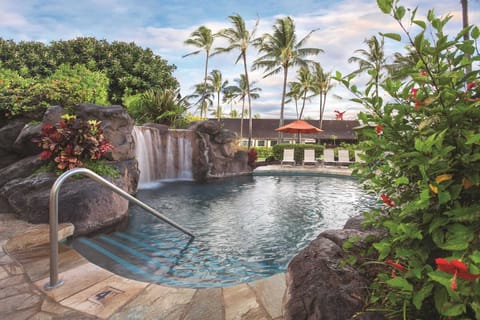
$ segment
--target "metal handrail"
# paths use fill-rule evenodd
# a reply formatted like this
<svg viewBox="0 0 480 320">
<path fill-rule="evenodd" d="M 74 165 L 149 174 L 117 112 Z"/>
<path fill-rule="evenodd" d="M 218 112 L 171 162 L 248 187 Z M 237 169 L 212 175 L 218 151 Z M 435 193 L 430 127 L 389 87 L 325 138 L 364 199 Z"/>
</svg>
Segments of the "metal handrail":
<svg viewBox="0 0 480 320">
<path fill-rule="evenodd" d="M 67 171 L 61 175 L 57 179 L 50 190 L 49 207 L 50 233 L 50 281 L 45 285 L 45 289 L 48 290 L 56 288 L 62 285 L 63 281 L 58 279 L 58 195 L 60 187 L 66 179 L 75 174 L 82 174 L 109 188 L 116 193 L 141 207 L 160 219 L 188 235 L 193 239 L 195 237 L 193 233 L 177 224 L 156 210 L 147 205 L 123 190 L 97 174 L 90 170 L 85 168 L 77 168 Z"/>
</svg>

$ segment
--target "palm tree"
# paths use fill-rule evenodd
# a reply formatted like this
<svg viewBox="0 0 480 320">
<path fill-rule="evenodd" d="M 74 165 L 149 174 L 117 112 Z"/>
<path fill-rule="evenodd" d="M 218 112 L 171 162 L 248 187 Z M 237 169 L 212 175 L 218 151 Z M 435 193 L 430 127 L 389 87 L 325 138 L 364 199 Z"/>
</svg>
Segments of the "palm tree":
<svg viewBox="0 0 480 320">
<path fill-rule="evenodd" d="M 244 67 L 244 72 L 246 84 L 248 101 L 249 119 L 249 127 L 248 148 L 250 148 L 252 136 L 251 98 L 249 90 L 250 86 L 249 81 L 247 63 L 247 50 L 250 44 L 252 44 L 259 21 L 258 18 L 253 29 L 250 33 L 245 26 L 245 22 L 239 14 L 228 16 L 233 26 L 234 27 L 221 30 L 217 35 L 224 38 L 228 41 L 228 46 L 225 48 L 215 48 L 215 54 L 218 53 L 229 52 L 237 48 L 240 52 L 237 58 L 235 64 L 242 59 Z M 243 117 L 243 111 L 242 113 L 242 119 Z"/>
<path fill-rule="evenodd" d="M 218 69 L 217 71 L 216 69 L 211 72 L 209 77 L 208 78 L 208 84 L 213 92 L 215 92 L 215 93 L 217 97 L 217 109 L 216 114 L 219 122 L 222 114 L 221 110 L 220 101 L 222 91 L 226 88 L 228 84 L 228 80 L 223 80 L 222 74 Z"/>
<path fill-rule="evenodd" d="M 301 96 L 300 87 L 297 82 L 289 82 L 288 85 L 290 88 L 290 89 L 286 94 L 287 99 L 286 102 L 287 103 L 291 102 L 293 99 L 295 106 L 296 116 L 298 120 L 299 115 L 298 104 L 298 100 L 300 100 Z"/>
<path fill-rule="evenodd" d="M 359 57 L 355 56 L 349 58 L 347 62 L 351 63 L 353 62 L 358 64 L 358 69 L 351 74 L 359 74 L 364 72 L 368 72 L 372 77 L 373 84 L 375 87 L 375 96 L 378 97 L 379 93 L 379 84 L 382 77 L 383 77 L 382 70 L 388 70 L 386 59 L 384 52 L 384 41 L 383 36 L 380 42 L 376 36 L 372 36 L 372 37 L 363 41 L 368 45 L 368 50 L 362 49 L 358 49 L 354 51 L 360 55 Z"/>
<path fill-rule="evenodd" d="M 314 66 L 313 74 L 314 90 L 317 95 L 319 95 L 319 128 L 322 129 L 323 123 L 323 119 L 325 112 L 327 92 L 334 86 L 330 84 L 331 74 L 326 72 L 325 73 L 320 63 L 315 63 Z"/>
<path fill-rule="evenodd" d="M 185 97 L 187 100 L 193 99 L 197 99 L 194 105 L 198 105 L 198 110 L 200 110 L 201 118 L 204 119 L 203 114 L 206 116 L 209 107 L 213 105 L 214 94 L 211 88 L 208 84 L 201 83 L 195 85 L 195 89 L 193 93 Z"/>
<path fill-rule="evenodd" d="M 296 34 L 294 21 L 289 16 L 281 19 L 277 19 L 275 25 L 273 26 L 274 30 L 273 34 L 265 34 L 261 37 L 255 40 L 255 44 L 258 48 L 260 53 L 265 53 L 255 60 L 251 69 L 265 68 L 265 73 L 264 78 L 278 73 L 283 70 L 283 84 L 279 126 L 282 126 L 284 121 L 284 112 L 288 74 L 288 71 L 291 66 L 297 66 L 307 65 L 313 62 L 305 58 L 310 55 L 316 55 L 324 50 L 317 48 L 304 48 L 305 43 L 315 30 L 310 31 L 304 38 L 297 42 L 297 38 Z M 283 135 L 279 132 L 279 139 L 283 141 Z"/>
<path fill-rule="evenodd" d="M 295 82 L 295 85 L 298 86 L 298 91 L 300 92 L 302 101 L 302 106 L 298 118 L 299 120 L 302 119 L 306 101 L 309 99 L 308 93 L 314 91 L 314 80 L 309 68 L 306 66 L 302 66 L 297 71 L 297 82 Z"/>
<path fill-rule="evenodd" d="M 227 87 L 226 90 L 229 91 L 229 95 L 234 99 L 242 100 L 241 120 L 240 129 L 240 138 L 243 139 L 243 121 L 245 113 L 245 100 L 247 96 L 254 100 L 259 98 L 260 94 L 259 93 L 262 89 L 255 86 L 256 82 L 254 80 L 248 87 L 246 77 L 244 74 L 241 74 L 239 78 L 234 79 L 235 85 Z M 250 117 L 251 113 L 247 111 Z"/>
<path fill-rule="evenodd" d="M 196 55 L 203 51 L 206 53 L 205 62 L 204 76 L 203 89 L 206 90 L 207 86 L 206 84 L 207 80 L 208 64 L 211 50 L 215 36 L 210 29 L 204 26 L 200 26 L 197 30 L 193 31 L 190 36 L 191 38 L 186 40 L 184 43 L 188 45 L 192 45 L 200 49 L 182 56 L 185 57 L 192 55 Z M 202 99 L 199 99 L 201 105 L 204 104 Z M 204 110 L 203 106 L 200 109 L 202 113 L 203 108 Z M 200 116 L 202 117 L 203 115 L 201 112 Z M 205 99 L 207 97 L 202 97 Z M 206 118 L 206 112 L 205 115 Z"/>
</svg>

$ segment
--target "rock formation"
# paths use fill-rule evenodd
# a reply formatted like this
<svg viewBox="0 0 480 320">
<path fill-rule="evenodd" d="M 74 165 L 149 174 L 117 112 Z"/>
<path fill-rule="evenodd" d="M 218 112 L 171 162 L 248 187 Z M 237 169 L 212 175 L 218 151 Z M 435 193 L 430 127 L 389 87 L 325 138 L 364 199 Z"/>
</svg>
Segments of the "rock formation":
<svg viewBox="0 0 480 320">
<path fill-rule="evenodd" d="M 196 181 L 204 181 L 217 178 L 221 178 L 239 175 L 251 174 L 253 168 L 248 166 L 248 156 L 246 152 L 242 150 L 237 150 L 236 145 L 237 136 L 234 132 L 221 128 L 221 122 L 210 120 L 196 124 L 190 128 L 196 133 L 197 138 L 197 142 L 192 143 L 194 148 L 193 153 L 193 176 Z"/>
<path fill-rule="evenodd" d="M 352 319 L 355 314 L 360 312 L 364 306 L 363 298 L 367 295 L 366 289 L 369 283 L 367 277 L 356 269 L 342 262 L 350 253 L 343 252 L 342 245 L 348 238 L 355 237 L 360 240 L 354 244 L 353 253 L 366 244 L 362 241 L 369 236 L 380 237 L 382 233 L 377 230 L 365 230 L 359 222 L 359 218 L 355 218 L 345 224 L 346 228 L 339 230 L 329 230 L 322 233 L 297 255 L 293 258 L 288 267 L 287 276 L 287 293 L 284 304 L 284 319 L 289 320 L 305 319 L 328 320 L 343 320 Z M 386 319 L 380 314 L 368 313 L 354 319 Z"/>
<path fill-rule="evenodd" d="M 64 111 L 60 106 L 49 107 L 40 124 L 28 124 L 21 121 L 13 121 L 0 129 L 0 155 L 7 154 L 9 159 L 0 162 L 0 213 L 13 212 L 19 217 L 29 222 L 36 223 L 48 223 L 49 197 L 50 189 L 57 177 L 54 173 L 43 172 L 38 174 L 37 170 L 45 163 L 39 157 L 39 149 L 32 139 L 40 137 L 40 128 L 46 124 L 54 124 L 59 122 Z M 83 234 L 112 225 L 126 218 L 129 202 L 91 179 L 75 179 L 71 178 L 63 184 L 59 194 L 59 222 L 72 222 L 75 226 L 75 234 Z M 112 151 L 106 154 L 108 164 L 117 168 L 121 175 L 116 179 L 105 177 L 129 193 L 136 193 L 139 173 L 134 155 L 134 143 L 131 134 L 133 126 L 133 121 L 122 106 L 113 106 L 107 107 L 88 104 L 82 104 L 75 107 L 75 113 L 78 118 L 86 120 L 101 120 L 105 138 L 114 146 Z"/>
</svg>

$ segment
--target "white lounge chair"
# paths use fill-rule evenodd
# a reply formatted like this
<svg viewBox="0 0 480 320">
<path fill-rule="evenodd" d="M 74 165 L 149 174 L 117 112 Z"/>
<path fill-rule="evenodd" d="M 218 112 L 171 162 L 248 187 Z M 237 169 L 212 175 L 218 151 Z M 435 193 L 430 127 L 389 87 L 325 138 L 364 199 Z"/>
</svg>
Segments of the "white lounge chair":
<svg viewBox="0 0 480 320">
<path fill-rule="evenodd" d="M 304 149 L 304 158 L 302 162 L 303 167 L 306 164 L 312 164 L 316 166 L 317 166 L 317 161 L 315 158 L 315 150 L 313 149 Z"/>
<path fill-rule="evenodd" d="M 345 149 L 338 149 L 338 163 L 341 165 L 348 165 L 352 163 L 352 161 L 350 161 L 349 154 L 349 150 Z"/>
<path fill-rule="evenodd" d="M 355 150 L 354 153 L 355 158 L 355 162 L 360 163 L 365 163 L 366 161 L 361 158 L 363 154 L 363 151 L 359 150 Z"/>
<path fill-rule="evenodd" d="M 332 164 L 334 164 L 334 166 L 337 162 L 334 157 L 334 149 L 324 149 L 323 154 L 323 165 Z"/>
<path fill-rule="evenodd" d="M 283 152 L 283 158 L 281 162 L 281 166 L 283 166 L 284 163 L 290 163 L 294 166 L 295 165 L 294 154 L 294 149 L 284 149 Z"/>
</svg>

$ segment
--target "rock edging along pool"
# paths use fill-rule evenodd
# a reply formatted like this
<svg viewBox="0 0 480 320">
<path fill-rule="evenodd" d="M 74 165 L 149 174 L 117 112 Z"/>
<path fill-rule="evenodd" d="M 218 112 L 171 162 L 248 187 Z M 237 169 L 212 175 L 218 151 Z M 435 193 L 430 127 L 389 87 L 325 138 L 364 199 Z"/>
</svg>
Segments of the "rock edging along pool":
<svg viewBox="0 0 480 320">
<path fill-rule="evenodd" d="M 243 176 L 202 184 L 190 181 L 159 182 L 149 188 L 139 190 L 137 197 L 178 223 L 194 232 L 196 236 L 194 240 L 136 206 L 130 208 L 128 225 L 121 230 L 108 234 L 100 234 L 90 237 L 81 237 L 73 240 L 72 246 L 92 262 L 120 275 L 138 280 L 180 287 L 219 287 L 257 280 L 284 271 L 291 258 L 324 230 L 342 228 L 347 219 L 367 211 L 374 203 L 374 197 L 365 193 L 358 181 L 352 178 L 325 176 Z"/>
</svg>

